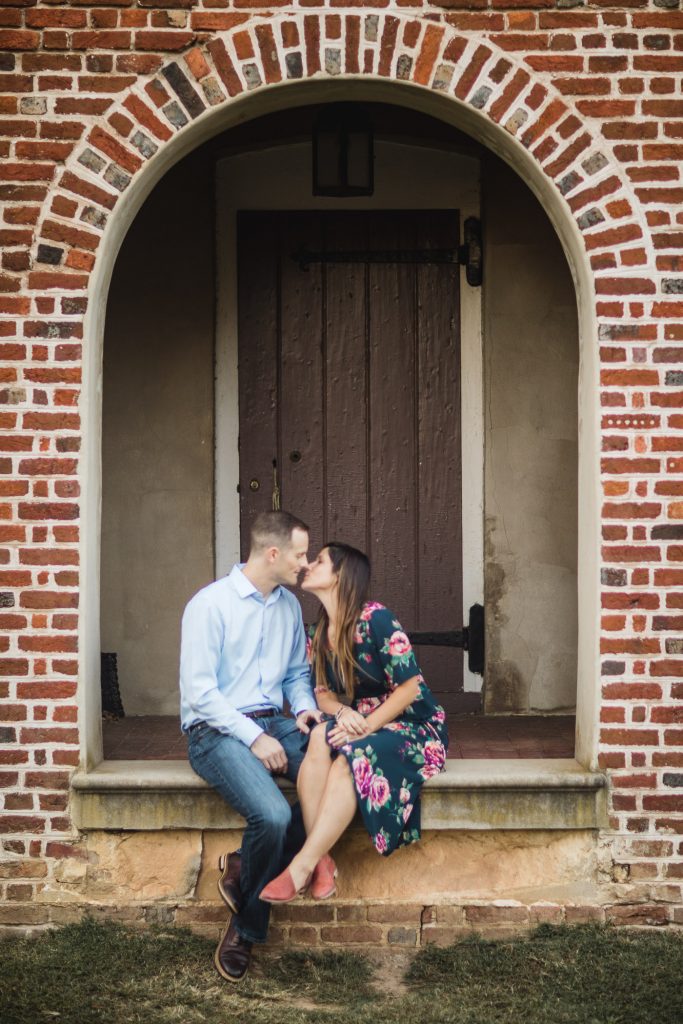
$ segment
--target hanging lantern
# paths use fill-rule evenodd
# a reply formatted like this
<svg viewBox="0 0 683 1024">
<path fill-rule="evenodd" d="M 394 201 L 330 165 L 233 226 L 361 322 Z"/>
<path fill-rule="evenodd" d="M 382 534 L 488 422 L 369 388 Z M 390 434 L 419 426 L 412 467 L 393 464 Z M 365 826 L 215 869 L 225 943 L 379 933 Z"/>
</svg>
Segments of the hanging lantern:
<svg viewBox="0 0 683 1024">
<path fill-rule="evenodd" d="M 313 129 L 313 194 L 321 196 L 368 196 L 374 193 L 374 145 L 372 124 L 363 107 L 358 104 L 340 104 L 326 105 L 316 120 Z"/>
</svg>

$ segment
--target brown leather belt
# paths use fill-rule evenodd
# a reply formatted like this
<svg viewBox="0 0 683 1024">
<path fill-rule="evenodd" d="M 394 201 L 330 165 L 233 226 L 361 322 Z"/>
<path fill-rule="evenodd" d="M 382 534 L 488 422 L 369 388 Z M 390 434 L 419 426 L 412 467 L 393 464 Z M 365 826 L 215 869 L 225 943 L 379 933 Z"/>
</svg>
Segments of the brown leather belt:
<svg viewBox="0 0 683 1024">
<path fill-rule="evenodd" d="M 259 710 L 248 712 L 243 712 L 244 716 L 252 719 L 256 719 L 269 718 L 277 715 L 281 713 L 277 708 L 270 708 L 268 709 Z M 193 732 L 206 724 L 205 722 L 199 721 L 190 726 L 187 731 L 189 734 Z"/>
</svg>

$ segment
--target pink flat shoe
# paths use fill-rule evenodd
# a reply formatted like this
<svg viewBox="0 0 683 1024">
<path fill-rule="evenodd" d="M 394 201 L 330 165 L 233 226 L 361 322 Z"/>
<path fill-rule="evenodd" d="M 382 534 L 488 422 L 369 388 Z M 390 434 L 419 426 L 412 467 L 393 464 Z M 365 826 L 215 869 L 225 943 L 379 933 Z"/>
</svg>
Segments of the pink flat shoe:
<svg viewBox="0 0 683 1024">
<path fill-rule="evenodd" d="M 316 866 L 311 877 L 310 895 L 316 900 L 323 900 L 332 897 L 336 892 L 336 885 L 335 880 L 338 873 L 336 865 L 333 859 L 329 854 L 325 854 L 320 860 Z"/>
<path fill-rule="evenodd" d="M 288 867 L 264 888 L 259 895 L 260 900 L 272 903 L 284 903 L 292 901 L 298 896 L 304 895 L 308 889 L 312 878 L 312 872 L 306 879 L 303 885 L 298 889 L 296 888 L 291 874 Z"/>
</svg>

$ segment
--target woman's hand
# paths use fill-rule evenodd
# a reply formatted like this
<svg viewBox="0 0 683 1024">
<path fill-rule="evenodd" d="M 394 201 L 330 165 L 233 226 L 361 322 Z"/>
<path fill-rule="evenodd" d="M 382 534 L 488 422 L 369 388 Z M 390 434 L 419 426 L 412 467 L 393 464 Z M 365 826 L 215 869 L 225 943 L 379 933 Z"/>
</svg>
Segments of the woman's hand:
<svg viewBox="0 0 683 1024">
<path fill-rule="evenodd" d="M 348 743 L 352 743 L 366 736 L 372 731 L 365 716 L 350 708 L 345 707 L 343 712 L 339 715 L 336 725 L 328 732 L 328 740 L 335 750 Z"/>
<path fill-rule="evenodd" d="M 337 749 L 349 743 L 354 743 L 368 735 L 371 730 L 367 729 L 361 734 L 352 734 L 346 731 L 342 725 L 337 725 L 327 733 L 327 738 L 330 745 Z"/>
<path fill-rule="evenodd" d="M 343 728 L 346 733 L 359 736 L 365 734 L 367 730 L 367 725 L 365 717 L 357 711 L 347 706 L 343 706 L 343 708 L 336 717 L 337 725 Z"/>
</svg>

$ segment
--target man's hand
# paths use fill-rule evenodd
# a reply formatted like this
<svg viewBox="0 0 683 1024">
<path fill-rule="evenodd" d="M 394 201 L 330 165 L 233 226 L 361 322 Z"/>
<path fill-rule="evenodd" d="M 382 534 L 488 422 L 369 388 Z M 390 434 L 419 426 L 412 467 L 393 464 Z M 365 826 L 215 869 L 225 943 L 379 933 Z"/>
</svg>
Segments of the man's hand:
<svg viewBox="0 0 683 1024">
<path fill-rule="evenodd" d="M 300 731 L 305 734 L 309 733 L 313 723 L 318 724 L 322 721 L 323 713 L 317 709 L 309 709 L 301 712 L 296 716 L 296 723 Z"/>
<path fill-rule="evenodd" d="M 261 761 L 266 768 L 274 774 L 281 774 L 285 772 L 287 768 L 287 757 L 284 749 L 278 741 L 264 732 L 262 732 L 251 745 L 250 749 L 255 756 Z"/>
</svg>

